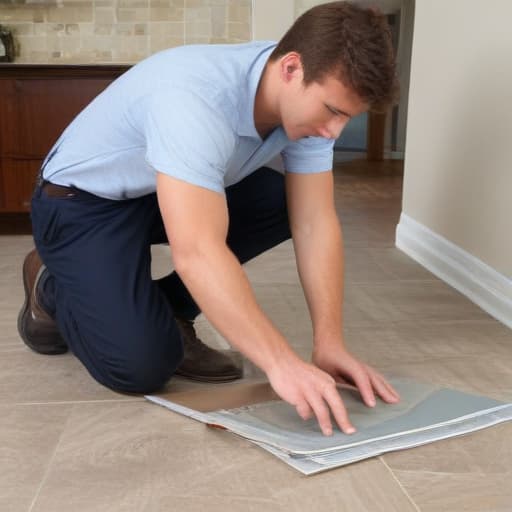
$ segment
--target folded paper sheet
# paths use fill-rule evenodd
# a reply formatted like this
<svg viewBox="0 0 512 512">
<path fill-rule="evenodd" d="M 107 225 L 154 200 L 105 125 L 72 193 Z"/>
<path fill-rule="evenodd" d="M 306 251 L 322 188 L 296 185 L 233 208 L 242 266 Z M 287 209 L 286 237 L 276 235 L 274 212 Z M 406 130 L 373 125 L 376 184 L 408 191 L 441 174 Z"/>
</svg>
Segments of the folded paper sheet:
<svg viewBox="0 0 512 512">
<path fill-rule="evenodd" d="M 409 448 L 442 439 L 464 434 L 512 419 L 512 405 L 488 398 L 439 387 L 406 379 L 390 379 L 401 396 L 400 404 L 388 405 L 380 401 L 375 408 L 368 408 L 362 402 L 358 393 L 350 389 L 339 389 L 357 433 L 348 436 L 337 430 L 329 437 L 323 436 L 314 418 L 304 421 L 298 416 L 294 408 L 277 397 L 268 383 L 237 384 L 222 386 L 210 386 L 186 392 L 146 396 L 148 400 L 210 425 L 220 426 L 257 444 L 304 474 L 312 474 L 391 451 Z"/>
</svg>

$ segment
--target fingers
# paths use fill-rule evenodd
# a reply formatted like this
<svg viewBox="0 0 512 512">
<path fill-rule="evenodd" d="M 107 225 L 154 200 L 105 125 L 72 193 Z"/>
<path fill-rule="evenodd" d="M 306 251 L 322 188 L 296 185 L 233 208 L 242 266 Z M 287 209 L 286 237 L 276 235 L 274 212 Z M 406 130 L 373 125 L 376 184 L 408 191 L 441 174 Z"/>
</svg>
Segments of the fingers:
<svg viewBox="0 0 512 512">
<path fill-rule="evenodd" d="M 356 385 L 349 381 L 338 376 L 333 377 L 335 378 L 336 384 L 338 389 L 346 389 L 351 390 L 358 391 L 358 389 Z"/>
<path fill-rule="evenodd" d="M 306 401 L 303 401 L 296 405 L 296 409 L 298 414 L 303 420 L 309 420 L 312 414 L 312 409 Z"/>
<path fill-rule="evenodd" d="M 316 417 L 321 430 L 324 435 L 328 436 L 332 435 L 332 425 L 329 410 L 321 396 L 310 397 L 309 402 L 311 407 Z"/>
<path fill-rule="evenodd" d="M 345 434 L 353 434 L 356 430 L 349 420 L 346 409 L 334 384 L 331 386 L 325 386 L 324 394 L 309 393 L 305 400 L 296 405 L 297 412 L 302 419 L 307 420 L 314 414 L 321 430 L 324 435 L 328 436 L 332 435 L 333 431 L 331 416 L 331 412 L 339 427 Z"/>
<path fill-rule="evenodd" d="M 297 360 L 292 367 L 292 371 L 277 371 L 283 369 L 278 367 L 276 371 L 268 373 L 269 379 L 273 388 L 281 398 L 294 406 L 299 416 L 306 421 L 314 414 L 321 430 L 324 435 L 331 435 L 333 431 L 331 413 L 340 429 L 347 434 L 351 434 L 356 430 L 350 422 L 345 407 L 336 387 L 336 382 L 332 376 L 313 365 Z"/>
<path fill-rule="evenodd" d="M 362 365 L 358 365 L 351 374 L 351 376 L 355 383 L 362 397 L 365 404 L 370 407 L 374 407 L 376 404 L 376 400 L 373 386 L 373 382 L 370 378 L 369 373 L 369 368 L 366 368 Z"/>
<path fill-rule="evenodd" d="M 369 373 L 370 379 L 374 389 L 377 393 L 385 402 L 390 403 L 397 403 L 400 399 L 398 392 L 390 385 L 382 375 L 373 369 L 369 368 Z"/>
<path fill-rule="evenodd" d="M 350 422 L 347 411 L 341 398 L 335 386 L 326 389 L 324 397 L 340 429 L 346 434 L 352 434 L 356 432 L 355 428 Z"/>
<path fill-rule="evenodd" d="M 362 397 L 365 404 L 370 407 L 374 407 L 376 403 L 375 393 L 387 403 L 397 403 L 400 399 L 399 395 L 396 391 L 386 380 L 383 376 L 371 367 L 363 364 L 359 364 L 349 373 L 349 378 L 354 381 Z"/>
<path fill-rule="evenodd" d="M 317 419 L 319 425 L 324 435 L 332 435 L 332 431 L 331 413 L 342 432 L 346 434 L 353 434 L 356 430 L 349 420 L 347 412 L 342 400 L 337 390 L 334 382 L 330 385 L 326 385 L 320 395 L 315 395 L 308 397 L 309 403 Z"/>
</svg>

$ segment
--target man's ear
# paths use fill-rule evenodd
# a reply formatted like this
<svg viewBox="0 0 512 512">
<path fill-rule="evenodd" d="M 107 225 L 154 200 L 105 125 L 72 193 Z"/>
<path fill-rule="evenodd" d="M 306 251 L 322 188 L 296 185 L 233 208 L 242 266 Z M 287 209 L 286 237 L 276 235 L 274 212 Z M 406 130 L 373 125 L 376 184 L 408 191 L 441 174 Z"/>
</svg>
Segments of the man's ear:
<svg viewBox="0 0 512 512">
<path fill-rule="evenodd" d="M 303 77 L 303 69 L 302 62 L 300 56 L 297 52 L 289 52 L 281 58 L 280 63 L 280 72 L 282 80 L 287 83 L 298 78 L 302 83 Z"/>
</svg>

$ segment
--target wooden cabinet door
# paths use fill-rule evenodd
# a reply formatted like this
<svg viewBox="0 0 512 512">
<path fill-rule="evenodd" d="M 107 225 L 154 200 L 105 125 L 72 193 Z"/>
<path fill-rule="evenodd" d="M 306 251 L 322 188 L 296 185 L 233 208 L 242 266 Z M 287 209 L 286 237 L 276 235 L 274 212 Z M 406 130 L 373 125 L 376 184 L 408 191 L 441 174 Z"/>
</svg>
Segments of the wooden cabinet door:
<svg viewBox="0 0 512 512">
<path fill-rule="evenodd" d="M 78 113 L 112 82 L 115 77 L 89 78 L 18 78 L 0 79 L 0 212 L 15 212 L 28 211 L 36 177 L 43 160 L 62 132 Z"/>
<path fill-rule="evenodd" d="M 2 101 L 6 104 L 7 116 L 0 120 L 0 132 L 2 139 L 2 151 L 4 156 L 18 158 L 44 158 L 61 133 L 80 111 L 89 103 L 104 89 L 109 85 L 112 79 L 72 79 L 60 78 L 58 79 L 18 79 L 4 80 L 8 83 L 3 89 L 4 96 Z"/>
<path fill-rule="evenodd" d="M 30 207 L 30 202 L 35 185 L 35 181 L 42 161 L 38 159 L 27 160 L 17 159 L 3 159 L 0 163 L 0 211 L 15 212 L 29 211 Z"/>
</svg>

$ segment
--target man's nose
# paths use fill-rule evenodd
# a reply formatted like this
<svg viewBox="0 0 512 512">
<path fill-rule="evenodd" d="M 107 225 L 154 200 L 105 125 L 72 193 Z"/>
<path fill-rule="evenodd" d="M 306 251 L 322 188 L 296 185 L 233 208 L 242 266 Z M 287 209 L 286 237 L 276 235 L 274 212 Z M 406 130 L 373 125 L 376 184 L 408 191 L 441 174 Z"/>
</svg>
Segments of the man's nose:
<svg viewBox="0 0 512 512">
<path fill-rule="evenodd" d="M 320 132 L 322 137 L 330 139 L 337 139 L 340 135 L 347 123 L 347 119 L 332 119 L 321 128 Z"/>
</svg>

